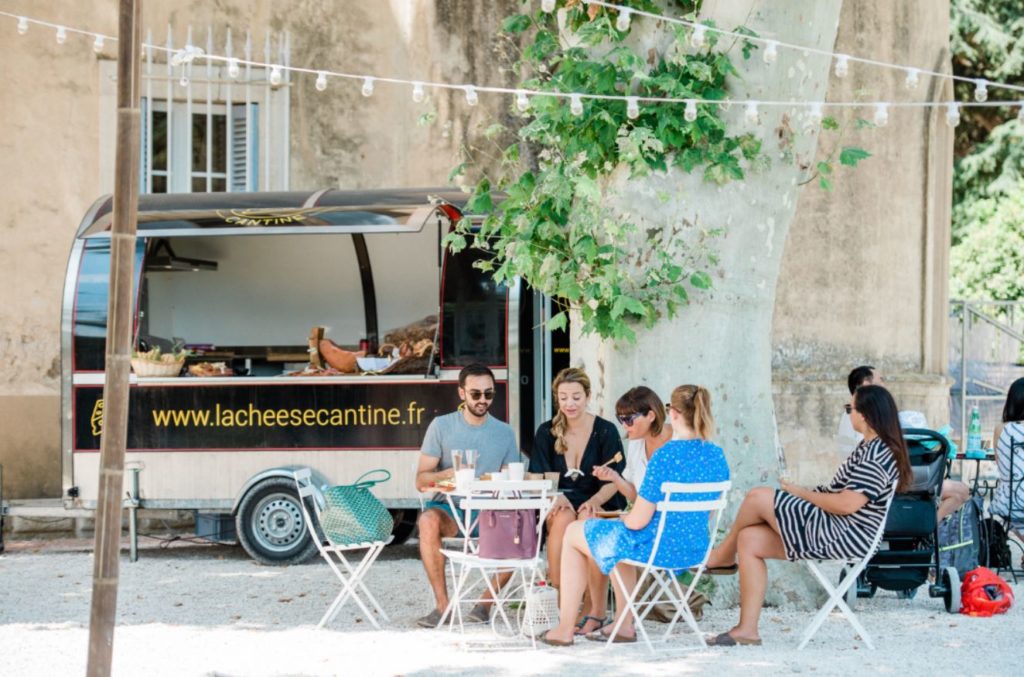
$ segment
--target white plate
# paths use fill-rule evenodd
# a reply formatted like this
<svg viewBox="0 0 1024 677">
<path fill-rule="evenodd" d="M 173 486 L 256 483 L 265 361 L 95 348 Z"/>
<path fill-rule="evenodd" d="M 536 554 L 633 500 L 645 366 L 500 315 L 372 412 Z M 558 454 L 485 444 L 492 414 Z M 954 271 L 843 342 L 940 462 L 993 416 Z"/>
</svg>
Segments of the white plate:
<svg viewBox="0 0 1024 677">
<path fill-rule="evenodd" d="M 359 368 L 363 371 L 379 371 L 388 367 L 391 363 L 390 359 L 382 357 L 358 357 L 356 358 Z"/>
</svg>

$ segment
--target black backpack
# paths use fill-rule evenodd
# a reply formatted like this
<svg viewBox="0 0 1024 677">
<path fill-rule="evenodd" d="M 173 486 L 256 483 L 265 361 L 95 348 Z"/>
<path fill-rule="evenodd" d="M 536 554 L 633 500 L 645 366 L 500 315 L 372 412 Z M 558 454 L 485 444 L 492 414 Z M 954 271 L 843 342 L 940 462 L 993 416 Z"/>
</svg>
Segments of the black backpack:
<svg viewBox="0 0 1024 677">
<path fill-rule="evenodd" d="M 1011 554 L 1006 530 L 1001 520 L 995 517 L 989 517 L 982 520 L 981 531 L 981 565 L 994 570 L 1005 569 L 1011 567 Z"/>
</svg>

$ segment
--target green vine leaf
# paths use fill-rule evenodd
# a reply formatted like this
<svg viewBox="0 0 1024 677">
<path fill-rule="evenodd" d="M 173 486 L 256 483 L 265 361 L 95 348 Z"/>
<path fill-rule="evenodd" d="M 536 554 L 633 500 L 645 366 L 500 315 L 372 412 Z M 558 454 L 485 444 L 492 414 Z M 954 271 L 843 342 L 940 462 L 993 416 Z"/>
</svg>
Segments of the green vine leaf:
<svg viewBox="0 0 1024 677">
<path fill-rule="evenodd" d="M 854 167 L 862 160 L 871 157 L 871 153 L 861 148 L 853 146 L 847 146 L 842 148 L 839 159 L 842 165 Z"/>
</svg>

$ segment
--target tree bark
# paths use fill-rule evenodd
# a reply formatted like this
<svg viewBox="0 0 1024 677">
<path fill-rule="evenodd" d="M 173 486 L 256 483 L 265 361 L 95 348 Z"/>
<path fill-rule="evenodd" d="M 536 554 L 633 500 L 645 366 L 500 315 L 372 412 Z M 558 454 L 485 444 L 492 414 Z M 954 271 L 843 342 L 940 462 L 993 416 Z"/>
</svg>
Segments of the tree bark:
<svg viewBox="0 0 1024 677">
<path fill-rule="evenodd" d="M 748 128 L 741 103 L 724 112 L 734 135 L 750 129 L 763 141 L 763 151 L 771 161 L 770 168 L 721 187 L 704 182 L 699 169 L 690 174 L 674 169 L 667 174 L 631 179 L 626 168 L 618 168 L 610 183 L 611 206 L 637 223 L 641 230 L 684 225 L 684 237 L 696 237 L 702 229 L 722 228 L 726 233 L 712 246 L 718 256 L 711 291 L 691 290 L 691 302 L 672 320 L 665 318 L 649 331 L 639 327 L 637 345 L 624 345 L 572 333 L 572 363 L 584 367 L 593 380 L 595 409 L 610 418 L 617 398 L 630 387 L 645 383 L 665 399 L 678 384 L 695 383 L 710 388 L 717 425 L 716 441 L 724 448 L 732 472 L 733 488 L 729 497 L 731 514 L 751 487 L 774 481 L 783 462 L 774 417 L 771 387 L 771 323 L 782 252 L 797 203 L 798 185 L 814 162 L 819 129 L 806 130 L 807 107 L 760 107 L 760 125 Z M 700 19 L 712 18 L 724 30 L 744 24 L 766 38 L 832 51 L 836 37 L 842 0 L 795 0 L 766 4 L 752 0 L 705 0 Z M 735 62 L 743 77 L 732 79 L 730 96 L 739 100 L 824 101 L 832 62 L 828 57 L 779 48 L 777 63 L 765 64 L 758 49 L 749 61 L 743 61 L 736 46 Z M 808 602 L 815 596 L 792 564 L 773 568 L 769 583 L 768 603 Z M 719 601 L 735 600 L 735 579 L 719 578 Z M 719 49 L 733 41 L 722 37 Z"/>
</svg>

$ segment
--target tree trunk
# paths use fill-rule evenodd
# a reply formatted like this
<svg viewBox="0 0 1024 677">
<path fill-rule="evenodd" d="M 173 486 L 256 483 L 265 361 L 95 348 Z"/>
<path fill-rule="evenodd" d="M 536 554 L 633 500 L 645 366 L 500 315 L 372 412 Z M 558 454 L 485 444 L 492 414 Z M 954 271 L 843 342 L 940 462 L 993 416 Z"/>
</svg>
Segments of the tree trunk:
<svg viewBox="0 0 1024 677">
<path fill-rule="evenodd" d="M 726 233 L 713 244 L 719 262 L 712 271 L 713 287 L 710 291 L 691 290 L 691 303 L 673 319 L 664 319 L 648 331 L 639 326 L 636 346 L 572 335 L 572 363 L 586 368 L 594 384 L 594 408 L 607 417 L 613 416 L 615 400 L 630 387 L 645 383 L 665 399 L 678 384 L 702 384 L 711 390 L 717 426 L 716 440 L 724 449 L 734 478 L 729 510 L 733 513 L 749 488 L 775 480 L 782 458 L 774 416 L 771 387 L 771 322 L 782 252 L 797 203 L 798 185 L 813 164 L 819 130 L 805 131 L 806 107 L 760 107 L 760 126 L 749 127 L 761 139 L 771 167 L 720 188 L 703 181 L 699 168 L 690 175 L 678 170 L 633 180 L 624 167 L 615 172 L 610 186 L 611 206 L 634 219 L 641 230 L 682 224 L 688 236 L 696 236 L 701 229 L 723 228 Z M 725 29 L 744 24 L 764 37 L 831 51 L 836 39 L 841 0 L 796 0 L 768 5 L 750 0 L 706 0 L 701 15 Z M 733 79 L 731 94 L 735 99 L 824 101 L 831 64 L 830 58 L 779 48 L 777 63 L 765 64 L 758 49 L 749 61 L 743 61 L 736 48 L 735 60 L 743 79 Z M 781 565 L 770 573 L 769 604 L 810 601 L 814 596 L 794 565 Z M 733 105 L 725 114 L 733 134 L 744 132 L 744 105 Z M 736 579 L 719 578 L 719 600 L 735 600 Z M 719 49 L 732 41 L 723 37 Z"/>
</svg>

